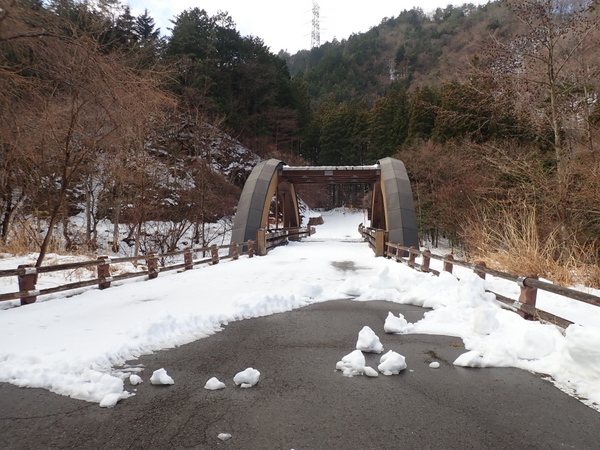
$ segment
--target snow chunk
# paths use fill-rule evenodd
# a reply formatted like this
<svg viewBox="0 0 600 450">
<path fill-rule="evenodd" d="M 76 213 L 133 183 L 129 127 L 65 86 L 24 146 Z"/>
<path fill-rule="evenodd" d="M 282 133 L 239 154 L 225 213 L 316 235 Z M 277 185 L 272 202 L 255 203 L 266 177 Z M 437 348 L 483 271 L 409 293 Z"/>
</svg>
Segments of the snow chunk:
<svg viewBox="0 0 600 450">
<path fill-rule="evenodd" d="M 476 350 L 471 350 L 461 355 L 455 360 L 453 364 L 458 366 L 467 367 L 485 367 L 482 354 Z"/>
<path fill-rule="evenodd" d="M 215 377 L 211 377 L 206 383 L 204 387 L 206 389 L 211 390 L 215 390 L 222 389 L 226 387 L 225 383 L 224 383 L 220 381 Z"/>
<path fill-rule="evenodd" d="M 172 385 L 174 384 L 174 380 L 168 375 L 166 369 L 165 371 L 164 367 L 153 372 L 153 374 L 150 379 L 151 384 L 156 385 Z"/>
<path fill-rule="evenodd" d="M 407 368 L 405 357 L 391 350 L 385 354 L 381 356 L 379 367 L 378 365 L 378 370 L 385 375 L 399 374 L 399 372 Z"/>
<path fill-rule="evenodd" d="M 407 321 L 404 317 L 402 313 L 398 313 L 398 317 L 395 317 L 392 312 L 389 312 L 384 325 L 384 331 L 387 333 L 401 333 L 406 332 L 409 325 Z"/>
<path fill-rule="evenodd" d="M 432 362 L 429 365 L 430 368 L 436 369 L 440 367 L 440 363 L 436 361 Z"/>
<path fill-rule="evenodd" d="M 133 375 L 130 375 L 129 380 L 130 384 L 135 386 L 140 384 L 144 381 L 142 379 L 139 375 L 135 374 L 131 374 Z"/>
<path fill-rule="evenodd" d="M 120 393 L 112 393 L 104 396 L 99 405 L 101 407 L 105 407 L 107 408 L 114 407 L 117 403 L 124 396 Z"/>
<path fill-rule="evenodd" d="M 356 345 L 356 349 L 367 352 L 377 353 L 381 353 L 383 350 L 383 346 L 380 341 L 380 340 L 373 330 L 369 326 L 364 326 L 362 330 L 359 332 L 358 339 Z"/>
<path fill-rule="evenodd" d="M 247 388 L 252 387 L 258 383 L 260 376 L 260 372 L 257 370 L 250 367 L 243 371 L 239 372 L 235 375 L 233 380 L 235 384 L 243 388 Z"/>
<path fill-rule="evenodd" d="M 230 439 L 231 439 L 232 435 L 229 433 L 219 433 L 218 438 L 219 439 L 222 441 L 226 441 Z"/>
<path fill-rule="evenodd" d="M 376 370 L 369 366 L 365 366 L 365 368 L 364 372 L 366 376 L 371 377 L 378 377 L 379 374 L 378 373 Z"/>
<path fill-rule="evenodd" d="M 356 350 L 343 357 L 336 365 L 336 369 L 342 371 L 344 376 L 351 377 L 357 375 L 361 375 L 365 373 L 365 367 L 366 363 L 365 358 L 361 350 Z"/>
</svg>

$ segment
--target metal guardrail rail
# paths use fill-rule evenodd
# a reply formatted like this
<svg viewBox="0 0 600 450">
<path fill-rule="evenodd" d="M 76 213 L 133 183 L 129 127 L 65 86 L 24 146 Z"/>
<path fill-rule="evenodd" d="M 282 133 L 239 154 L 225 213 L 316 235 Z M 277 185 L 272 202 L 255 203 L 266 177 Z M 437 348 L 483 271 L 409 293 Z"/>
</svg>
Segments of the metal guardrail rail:
<svg viewBox="0 0 600 450">
<path fill-rule="evenodd" d="M 454 265 L 470 269 L 482 278 L 487 274 L 503 279 L 517 283 L 521 290 L 519 299 L 515 300 L 506 297 L 498 293 L 491 291 L 504 306 L 517 312 L 528 319 L 535 319 L 555 324 L 564 328 L 573 323 L 558 316 L 536 308 L 537 289 L 539 289 L 596 306 L 600 306 L 600 297 L 590 294 L 539 280 L 537 274 L 531 274 L 524 276 L 505 273 L 488 267 L 482 262 L 472 263 L 455 259 L 452 255 L 436 255 L 427 250 L 422 251 L 415 248 L 387 242 L 385 230 L 381 230 L 364 227 L 360 224 L 359 231 L 375 252 L 376 256 L 382 256 L 394 259 L 398 262 L 402 262 L 415 269 L 440 275 L 439 271 L 430 268 L 430 260 L 434 259 L 444 262 L 443 270 L 452 273 Z M 385 240 L 382 252 L 379 245 L 380 240 Z M 420 264 L 415 261 L 419 255 L 422 259 Z"/>
</svg>

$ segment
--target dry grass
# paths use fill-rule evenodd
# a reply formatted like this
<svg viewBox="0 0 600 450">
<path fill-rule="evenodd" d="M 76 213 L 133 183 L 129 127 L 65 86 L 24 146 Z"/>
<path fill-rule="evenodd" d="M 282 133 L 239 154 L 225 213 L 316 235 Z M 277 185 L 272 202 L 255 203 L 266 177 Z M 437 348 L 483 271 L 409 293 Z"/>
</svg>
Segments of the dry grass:
<svg viewBox="0 0 600 450">
<path fill-rule="evenodd" d="M 8 236 L 7 243 L 0 242 L 0 253 L 5 253 L 17 256 L 22 256 L 30 253 L 39 252 L 43 234 L 38 231 L 43 227 L 36 220 L 28 218 L 12 225 L 12 229 Z M 50 243 L 48 253 L 64 253 L 65 246 L 62 237 L 56 233 Z"/>
<path fill-rule="evenodd" d="M 570 240 L 570 246 L 562 246 L 559 237 L 559 230 L 552 231 L 541 237 L 535 208 L 524 205 L 517 210 L 506 210 L 493 213 L 482 213 L 477 220 L 470 221 L 466 226 L 466 241 L 470 243 L 469 252 L 472 258 L 484 261 L 490 267 L 514 274 L 526 276 L 532 274 L 536 274 L 557 284 L 565 286 L 583 285 L 600 289 L 600 267 L 594 263 L 596 259 L 596 249 L 591 246 L 578 245 L 576 238 Z"/>
</svg>

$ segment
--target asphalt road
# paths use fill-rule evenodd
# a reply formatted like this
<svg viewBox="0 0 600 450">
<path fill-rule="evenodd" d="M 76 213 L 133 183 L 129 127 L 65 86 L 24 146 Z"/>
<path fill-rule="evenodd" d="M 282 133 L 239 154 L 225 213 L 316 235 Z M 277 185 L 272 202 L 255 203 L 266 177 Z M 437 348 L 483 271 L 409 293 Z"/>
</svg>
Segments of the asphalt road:
<svg viewBox="0 0 600 450">
<path fill-rule="evenodd" d="M 383 334 L 383 323 L 388 312 L 402 312 L 409 321 L 416 321 L 424 313 L 421 308 L 384 302 L 335 301 L 314 305 L 287 313 L 232 323 L 216 335 L 184 346 L 141 358 L 131 365 L 143 364 L 145 382 L 137 387 L 136 395 L 109 409 L 36 389 L 23 389 L 0 382 L 0 449 L 38 449 L 61 448 L 96 449 L 275 449 L 287 450 L 336 449 L 598 449 L 600 444 L 600 414 L 559 390 L 538 375 L 515 369 L 469 369 L 452 366 L 453 360 L 464 351 L 460 339 L 437 336 L 415 335 L 402 336 Z M 364 325 L 369 325 L 380 337 L 386 351 L 391 349 L 406 356 L 408 369 L 399 375 L 370 378 L 363 376 L 348 378 L 334 370 L 337 361 L 354 349 L 358 333 Z M 243 389 L 234 386 L 233 376 L 249 366 L 261 371 L 260 383 L 253 388 Z M 153 387 L 148 381 L 152 371 L 163 366 L 175 380 L 175 386 Z M 219 391 L 204 390 L 203 385 L 212 375 L 227 383 L 227 388 Z M 367 355 L 368 364 L 376 368 L 380 355 Z M 232 438 L 224 442 L 217 438 L 219 433 L 230 433 Z M 441 362 L 440 369 L 428 368 L 433 360 Z"/>
</svg>

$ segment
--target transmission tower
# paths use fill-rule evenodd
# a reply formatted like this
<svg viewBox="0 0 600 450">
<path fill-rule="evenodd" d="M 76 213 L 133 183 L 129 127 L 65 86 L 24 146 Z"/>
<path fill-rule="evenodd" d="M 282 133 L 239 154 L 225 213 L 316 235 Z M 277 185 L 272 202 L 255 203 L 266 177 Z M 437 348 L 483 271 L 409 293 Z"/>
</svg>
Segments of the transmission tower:
<svg viewBox="0 0 600 450">
<path fill-rule="evenodd" d="M 320 8 L 317 2 L 313 0 L 313 11 L 312 9 L 313 14 L 312 23 L 311 44 L 311 48 L 320 47 L 320 23 L 319 18 Z"/>
</svg>

